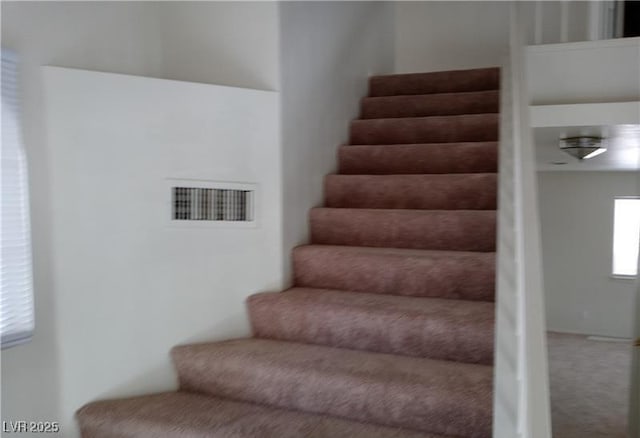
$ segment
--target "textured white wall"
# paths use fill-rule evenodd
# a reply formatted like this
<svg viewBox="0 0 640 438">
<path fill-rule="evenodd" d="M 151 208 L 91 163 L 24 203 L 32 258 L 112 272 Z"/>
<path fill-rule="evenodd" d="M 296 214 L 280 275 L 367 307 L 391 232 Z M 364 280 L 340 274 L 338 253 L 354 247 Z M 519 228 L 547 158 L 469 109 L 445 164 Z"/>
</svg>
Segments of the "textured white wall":
<svg viewBox="0 0 640 438">
<path fill-rule="evenodd" d="M 385 2 L 252 3 L 236 2 L 2 2 L 2 42 L 20 56 L 24 135 L 31 173 L 37 328 L 33 343 L 2 352 L 2 419 L 62 420 L 69 428 L 71 413 L 89 398 L 171 387 L 174 378 L 167 363 L 168 347 L 177 342 L 246 333 L 246 322 L 239 298 L 263 288 L 278 288 L 282 271 L 289 280 L 288 257 L 291 247 L 306 240 L 308 208 L 321 202 L 323 176 L 334 168 L 337 145 L 347 140 L 349 120 L 357 115 L 359 99 L 365 95 L 368 75 L 393 71 L 393 8 Z M 277 239 L 266 259 L 281 262 L 284 246 L 286 266 L 268 281 L 264 275 L 240 273 L 237 265 L 224 272 L 210 271 L 211 252 L 189 238 L 202 262 L 197 262 L 198 275 L 188 277 L 183 264 L 173 276 L 162 270 L 163 283 L 152 275 L 165 260 L 136 252 L 145 262 L 138 277 L 126 263 L 133 255 L 119 257 L 117 247 L 110 247 L 95 265 L 86 260 L 89 275 L 78 279 L 68 275 L 79 255 L 59 237 L 70 232 L 53 200 L 60 199 L 61 193 L 50 196 L 51 175 L 60 175 L 63 157 L 54 162 L 47 145 L 41 65 L 50 65 L 172 79 L 277 90 L 282 80 L 282 143 L 280 151 L 264 149 L 263 163 L 271 163 L 271 175 L 280 179 L 280 191 L 268 200 L 271 214 L 281 209 L 280 195 L 286 198 L 285 221 L 268 237 Z M 156 223 L 151 234 L 145 230 L 129 242 L 139 248 L 145 243 L 156 249 L 170 243 L 175 230 L 160 232 Z M 181 287 L 180 304 L 163 288 L 161 305 L 144 310 L 150 296 L 135 295 L 152 284 L 158 287 Z M 132 282 L 123 289 L 106 279 L 96 282 L 93 275 L 102 263 L 125 273 Z M 138 173 L 128 164 L 120 169 L 107 154 L 100 163 L 104 172 L 89 167 L 87 176 L 106 177 L 106 169 L 129 177 Z M 186 308 L 198 308 L 192 326 L 181 326 L 165 312 L 175 306 L 187 320 Z M 101 232 L 95 224 L 81 229 L 84 237 L 81 249 L 100 245 Z M 174 326 L 138 325 L 136 311 L 149 312 Z M 253 230 L 252 240 L 227 251 L 234 264 L 244 254 L 244 244 L 255 248 L 257 236 L 266 230 Z M 123 153 L 126 137 L 113 133 L 101 140 L 104 147 L 111 138 L 115 156 Z M 230 302 L 214 294 L 209 280 L 218 273 Z M 79 289 L 87 291 L 71 314 L 67 306 Z M 78 366 L 87 361 L 100 369 L 86 376 Z M 129 234 L 125 225 L 101 210 L 110 224 Z M 171 139 L 182 148 L 198 146 L 175 134 Z M 90 306 L 98 308 L 100 318 L 91 319 L 92 313 L 74 312 Z M 128 358 L 115 364 L 104 358 L 108 352 Z M 94 217 L 79 205 L 73 211 L 88 220 Z M 126 292 L 135 294 L 132 303 L 119 308 Z M 113 316 L 121 311 L 125 322 L 113 328 Z M 224 158 L 234 161 L 244 157 L 228 150 Z M 88 195 L 82 202 L 100 210 L 108 205 L 95 205 Z M 142 112 L 157 108 L 138 107 L 135 100 L 130 104 Z M 151 189 L 141 180 L 135 191 Z M 103 286 L 109 286 L 118 300 L 108 296 Z M 229 231 L 222 240 L 237 237 L 237 231 Z M 113 366 L 111 370 L 102 369 L 100 359 Z M 220 157 L 208 157 L 213 169 Z M 74 430 L 68 429 L 64 436 L 74 438 Z M 112 122 L 127 123 L 113 114 Z M 141 216 L 136 218 L 137 227 L 143 228 Z M 182 159 L 176 148 L 171 158 Z M 272 108 L 265 117 L 279 114 Z M 237 178 L 239 173 L 230 172 L 228 178 Z M 188 300 L 185 290 L 194 291 Z"/>
<path fill-rule="evenodd" d="M 395 41 L 395 72 L 402 73 L 461 69 L 494 66 L 500 65 L 503 57 L 507 53 L 509 33 L 509 2 L 465 1 L 457 2 L 425 1 L 409 2 L 395 3 L 396 16 L 395 21 L 396 34 Z"/>
<path fill-rule="evenodd" d="M 506 53 L 509 29 L 509 2 L 498 1 L 401 1 L 395 3 L 396 12 L 395 67 L 398 73 L 471 68 L 500 65 L 502 58 Z M 545 1 L 539 3 L 541 18 L 539 25 L 541 44 L 557 43 L 561 41 L 561 4 L 567 4 L 567 41 L 586 41 L 587 37 L 589 17 L 587 1 Z M 523 12 L 523 20 L 525 44 L 535 44 L 536 25 L 535 20 L 536 2 L 523 2 L 518 2 Z"/>
<path fill-rule="evenodd" d="M 250 2 L 200 1 L 164 1 L 157 4 L 163 51 L 163 77 L 172 79 L 273 90 L 277 89 L 279 64 L 278 53 L 278 10 L 277 3 L 268 1 Z"/>
<path fill-rule="evenodd" d="M 634 281 L 611 278 L 613 218 L 614 196 L 626 196 L 639 195 L 638 175 L 634 172 L 539 172 L 539 191 L 548 330 L 617 337 L 632 337 L 634 317 L 634 301 L 637 287 Z"/>
<path fill-rule="evenodd" d="M 640 101 L 640 37 L 611 40 L 532 46 L 527 48 L 529 91 L 532 104 L 537 105 L 608 102 Z M 567 72 L 578 72 L 571 75 Z"/>
<path fill-rule="evenodd" d="M 322 205 L 323 177 L 335 170 L 337 147 L 347 141 L 350 120 L 357 117 L 360 98 L 367 94 L 367 78 L 371 75 L 391 72 L 393 63 L 393 18 L 391 5 L 384 2 L 284 2 L 280 4 L 281 50 L 283 201 L 284 253 L 287 258 L 291 248 L 308 240 L 308 214 L 310 207 Z M 291 278 L 288 257 L 285 262 L 285 279 Z"/>
<path fill-rule="evenodd" d="M 45 148 L 46 140 L 42 96 L 41 65 L 52 64 L 82 67 L 90 69 L 125 72 L 143 75 L 159 75 L 161 67 L 160 47 L 155 39 L 156 29 L 153 10 L 145 3 L 102 3 L 2 2 L 2 46 L 16 52 L 20 62 L 19 83 L 21 97 L 23 136 L 29 163 L 30 178 L 36 329 L 32 342 L 2 352 L 2 419 L 57 421 L 61 419 L 63 382 L 61 378 L 58 322 L 55 314 L 56 298 L 53 291 L 53 252 L 50 220 L 53 207 L 48 195 L 50 164 Z"/>
<path fill-rule="evenodd" d="M 278 289 L 281 283 L 279 154 L 278 95 L 272 92 L 55 68 L 45 70 L 48 141 L 51 175 L 50 194 L 53 205 L 51 230 L 54 261 L 52 289 L 57 319 L 62 408 L 61 420 L 67 422 L 64 436 L 72 436 L 70 420 L 74 410 L 92 399 L 136 394 L 174 388 L 175 373 L 167 355 L 172 346 L 192 342 L 247 336 L 249 332 L 243 300 L 251 293 Z M 256 228 L 220 227 L 169 227 L 167 215 L 171 198 L 165 178 L 257 183 Z"/>
<path fill-rule="evenodd" d="M 45 147 L 47 138 L 44 123 L 43 87 L 41 65 L 53 65 L 136 75 L 272 89 L 278 86 L 278 7 L 276 3 L 182 2 L 177 10 L 174 4 L 155 2 L 2 2 L 2 46 L 14 51 L 19 56 L 24 139 L 29 161 L 32 218 L 36 312 L 36 333 L 31 343 L 2 352 L 2 419 L 59 420 L 79 405 L 71 406 L 68 390 L 76 384 L 73 380 L 62 380 L 61 321 L 56 316 L 57 298 L 53 286 L 55 278 L 53 268 L 57 254 L 52 242 L 52 214 L 56 208 L 49 197 L 51 169 L 50 157 Z M 168 376 L 165 369 L 157 372 L 151 380 L 156 383 Z M 80 326 L 72 329 L 79 333 L 83 332 Z M 106 331 L 111 322 L 104 322 Z"/>
<path fill-rule="evenodd" d="M 559 43 L 563 40 L 562 29 L 566 25 L 566 41 L 584 41 L 588 40 L 589 22 L 589 1 L 584 1 L 563 0 L 559 1 L 549 1 L 539 2 L 540 14 L 541 21 L 537 24 L 535 21 L 536 7 L 535 2 L 522 2 L 526 20 L 528 27 L 528 31 L 526 44 L 536 44 L 535 37 L 535 26 L 539 26 L 540 40 L 539 44 Z M 566 7 L 566 20 L 563 25 L 563 7 Z"/>
<path fill-rule="evenodd" d="M 633 352 L 631 371 L 630 394 L 629 413 L 628 417 L 629 425 L 629 436 L 632 438 L 640 438 L 640 349 L 637 345 Z M 635 312 L 634 337 L 636 341 L 640 340 L 640 281 L 636 281 L 636 287 L 637 289 L 635 303 Z M 638 183 L 638 190 L 640 193 L 640 180 Z M 640 259 L 638 265 L 640 273 Z"/>
</svg>

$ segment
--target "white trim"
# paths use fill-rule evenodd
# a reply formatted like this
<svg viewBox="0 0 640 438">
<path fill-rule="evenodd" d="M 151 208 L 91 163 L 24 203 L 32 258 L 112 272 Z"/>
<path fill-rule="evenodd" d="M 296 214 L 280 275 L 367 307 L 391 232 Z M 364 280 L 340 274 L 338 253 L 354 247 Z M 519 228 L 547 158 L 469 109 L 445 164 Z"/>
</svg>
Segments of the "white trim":
<svg viewBox="0 0 640 438">
<path fill-rule="evenodd" d="M 530 105 L 530 115 L 531 125 L 533 128 L 544 127 L 555 127 L 580 126 L 636 124 L 640 118 L 640 101 L 623 102 L 594 103 L 574 104 L 536 105 Z"/>
<path fill-rule="evenodd" d="M 604 40 L 561 43 L 534 45 L 526 46 L 525 50 L 530 53 L 548 52 L 574 50 L 590 50 L 599 48 L 618 47 L 640 47 L 640 37 L 634 37 L 632 38 L 608 39 Z"/>
<path fill-rule="evenodd" d="M 569 10 L 569 4 L 568 0 L 561 0 L 560 9 L 560 40 L 564 43 L 569 42 L 569 21 L 570 17 Z"/>
<path fill-rule="evenodd" d="M 523 25 L 525 17 L 520 5 L 512 1 L 510 15 L 509 57 L 504 66 L 501 82 L 501 99 L 499 197 L 496 284 L 496 338 L 495 342 L 493 438 L 550 438 L 551 434 L 544 298 L 543 290 L 535 163 L 529 116 L 529 100 L 527 96 Z"/>
<path fill-rule="evenodd" d="M 600 39 L 601 31 L 601 11 L 602 11 L 600 2 L 596 1 L 590 1 L 588 9 L 588 40 L 594 41 Z"/>
<path fill-rule="evenodd" d="M 98 77 L 102 76 L 109 77 L 125 77 L 130 79 L 148 83 L 154 81 L 168 83 L 179 83 L 186 87 L 200 87 L 204 85 L 208 87 L 214 87 L 222 89 L 237 90 L 242 90 L 243 92 L 261 94 L 278 94 L 280 91 L 274 90 L 264 89 L 215 84 L 204 82 L 196 82 L 171 79 L 156 77 L 145 76 L 134 74 L 109 72 L 80 68 L 63 67 L 54 65 L 44 65 L 41 67 L 44 72 L 51 71 L 56 71 L 81 72 L 90 73 Z M 81 0 L 70 0 L 73 1 L 83 1 Z M 53 2 L 54 0 L 44 0 Z M 144 2 L 149 0 L 140 0 Z"/>
<path fill-rule="evenodd" d="M 538 45 L 542 44 L 543 38 L 543 1 L 536 1 L 535 5 L 534 20 L 534 44 Z"/>
<path fill-rule="evenodd" d="M 583 336 L 589 340 L 605 342 L 630 342 L 634 340 L 631 338 L 616 337 L 612 336 L 599 335 L 591 333 L 587 333 L 571 330 L 559 330 L 549 329 L 547 331 L 547 335 L 552 334 L 564 335 L 562 334 L 571 335 Z"/>
<path fill-rule="evenodd" d="M 628 275 L 614 274 L 610 274 L 609 277 L 610 278 L 614 280 L 625 280 L 630 281 L 628 280 L 635 281 L 638 277 L 638 275 Z"/>
<path fill-rule="evenodd" d="M 611 35 L 615 38 L 622 38 L 624 31 L 624 1 L 620 0 L 614 0 L 614 15 L 613 31 L 614 35 Z"/>
<path fill-rule="evenodd" d="M 591 336 L 587 336 L 587 340 L 591 341 L 602 342 L 626 343 L 630 343 L 634 340 L 630 338 L 623 338 L 613 337 L 594 335 L 589 335 Z"/>
</svg>

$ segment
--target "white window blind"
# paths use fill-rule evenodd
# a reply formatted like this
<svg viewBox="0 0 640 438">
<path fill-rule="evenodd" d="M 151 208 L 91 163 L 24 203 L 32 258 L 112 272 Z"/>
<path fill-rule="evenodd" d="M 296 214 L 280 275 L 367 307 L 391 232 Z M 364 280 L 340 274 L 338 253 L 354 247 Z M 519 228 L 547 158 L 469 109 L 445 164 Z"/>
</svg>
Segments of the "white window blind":
<svg viewBox="0 0 640 438">
<path fill-rule="evenodd" d="M 17 70 L 15 55 L 2 50 L 1 57 L 1 96 L 2 110 L 1 114 L 2 124 L 1 138 L 2 142 L 0 159 L 1 201 L 2 208 L 0 216 L 1 220 L 0 251 L 1 272 L 0 311 L 0 330 L 2 349 L 30 340 L 34 329 L 34 319 L 29 212 L 28 185 L 26 159 L 21 140 L 19 121 L 19 112 L 17 88 Z"/>
<path fill-rule="evenodd" d="M 613 275 L 618 276 L 636 276 L 638 271 L 638 258 L 640 242 L 640 199 L 636 198 L 616 198 L 614 206 L 613 269 Z"/>
</svg>

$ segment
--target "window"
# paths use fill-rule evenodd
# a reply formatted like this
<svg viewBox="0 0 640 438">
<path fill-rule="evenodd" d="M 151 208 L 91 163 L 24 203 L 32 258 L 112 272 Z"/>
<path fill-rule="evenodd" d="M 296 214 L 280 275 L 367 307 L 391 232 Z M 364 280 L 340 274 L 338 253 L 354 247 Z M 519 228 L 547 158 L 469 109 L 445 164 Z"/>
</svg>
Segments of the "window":
<svg viewBox="0 0 640 438">
<path fill-rule="evenodd" d="M 640 242 L 640 198 L 616 198 L 614 206 L 614 226 L 613 249 L 613 275 L 618 276 L 633 277 L 637 275 L 638 265 L 638 258 Z"/>
<path fill-rule="evenodd" d="M 0 282 L 0 334 L 2 349 L 27 341 L 31 337 L 34 327 L 33 301 L 28 192 L 26 160 L 20 137 L 17 86 L 16 61 L 14 56 L 3 50 L 1 54 L 2 81 L 1 86 L 1 113 L 2 125 L 0 167 L 1 176 L 0 191 L 1 195 L 0 258 L 1 269 Z"/>
</svg>

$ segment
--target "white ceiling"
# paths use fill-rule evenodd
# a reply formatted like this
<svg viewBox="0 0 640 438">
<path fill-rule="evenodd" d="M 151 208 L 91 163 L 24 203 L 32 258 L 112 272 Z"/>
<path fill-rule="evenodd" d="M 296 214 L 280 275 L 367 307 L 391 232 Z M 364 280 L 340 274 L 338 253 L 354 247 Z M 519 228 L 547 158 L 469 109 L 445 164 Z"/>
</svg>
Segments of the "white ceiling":
<svg viewBox="0 0 640 438">
<path fill-rule="evenodd" d="M 580 126 L 568 127 L 541 127 L 532 129 L 536 151 L 537 166 L 538 170 L 551 171 L 629 171 L 640 170 L 640 124 L 627 124 L 623 125 Z M 579 160 L 573 157 L 559 149 L 559 139 L 568 137 L 583 136 L 581 135 L 605 137 L 606 152 L 588 160 Z"/>
</svg>

